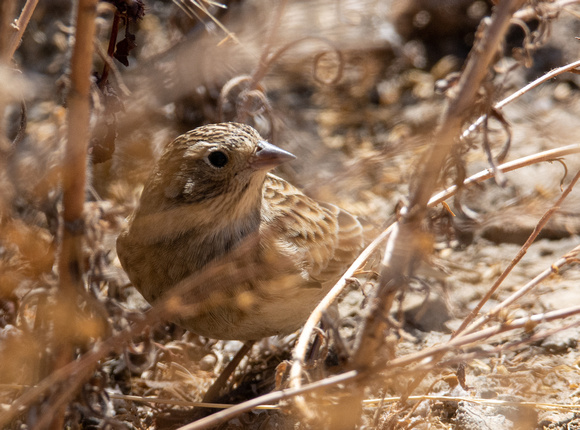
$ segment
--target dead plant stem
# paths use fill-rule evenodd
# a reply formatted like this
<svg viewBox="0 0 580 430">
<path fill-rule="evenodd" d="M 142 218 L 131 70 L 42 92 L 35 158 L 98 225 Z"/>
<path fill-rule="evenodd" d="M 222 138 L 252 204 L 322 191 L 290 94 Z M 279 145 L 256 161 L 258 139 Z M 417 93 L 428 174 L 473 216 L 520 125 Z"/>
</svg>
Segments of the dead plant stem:
<svg viewBox="0 0 580 430">
<path fill-rule="evenodd" d="M 109 39 L 109 43 L 107 51 L 107 56 L 109 59 L 113 58 L 115 50 L 118 33 L 120 22 L 121 15 L 118 9 L 115 9 L 115 11 L 112 25 L 111 26 L 111 33 Z M 103 67 L 103 71 L 98 83 L 99 88 L 103 89 L 107 83 L 110 66 L 110 62 L 105 61 Z"/>
<path fill-rule="evenodd" d="M 27 0 L 15 25 L 14 31 L 11 35 L 9 43 L 8 54 L 9 58 L 12 59 L 16 50 L 18 47 L 34 11 L 37 5 L 39 0 Z"/>
<path fill-rule="evenodd" d="M 580 144 L 573 144 L 544 151 L 517 159 L 497 166 L 497 169 L 505 172 L 509 172 L 515 170 L 541 162 L 550 162 L 568 155 L 580 153 Z M 486 169 L 477 173 L 466 179 L 463 183 L 462 187 L 468 187 L 484 181 L 493 177 L 493 173 L 490 169 Z M 431 197 L 428 204 L 431 207 L 435 206 L 452 196 L 457 192 L 457 186 L 453 185 Z"/>
<path fill-rule="evenodd" d="M 477 93 L 492 64 L 498 49 L 509 27 L 512 15 L 524 4 L 526 0 L 504 0 L 496 6 L 490 22 L 482 31 L 482 35 L 475 43 L 459 81 L 456 96 L 450 100 L 443 114 L 432 144 L 426 152 L 415 182 L 411 184 L 410 190 L 409 205 L 401 210 L 400 229 L 395 229 L 389 239 L 386 247 L 394 252 L 386 252 L 383 260 L 380 281 L 361 331 L 357 337 L 351 363 L 353 368 L 361 370 L 371 367 L 384 341 L 384 334 L 387 327 L 386 314 L 390 309 L 396 294 L 405 282 L 405 272 L 420 246 L 419 234 L 422 222 L 426 213 L 428 201 L 439 181 L 439 176 L 445 161 L 459 135 L 466 115 L 474 105 Z M 360 416 L 365 385 L 361 383 L 353 391 L 352 396 L 342 405 L 349 410 L 351 418 L 335 425 L 349 430 L 355 426 Z"/>
<path fill-rule="evenodd" d="M 290 374 L 290 386 L 296 389 L 300 386 L 308 343 L 314 329 L 318 324 L 323 314 L 334 300 L 338 297 L 346 285 L 346 280 L 353 275 L 388 236 L 395 226 L 391 225 L 369 245 L 353 263 L 343 276 L 314 310 L 307 321 L 298 340 L 293 353 L 293 362 Z M 580 153 L 580 143 L 566 146 L 545 151 L 501 164 L 497 168 L 505 173 L 541 162 L 549 161 L 573 154 Z M 463 186 L 468 187 L 480 183 L 493 177 L 492 169 L 486 169 L 464 180 Z M 454 185 L 430 198 L 428 207 L 434 207 L 454 195 L 457 191 L 457 186 Z M 299 397 L 297 402 L 301 403 Z"/>
<path fill-rule="evenodd" d="M 76 304 L 78 295 L 83 289 L 82 241 L 84 236 L 83 213 L 85 200 L 86 178 L 86 158 L 89 136 L 90 93 L 93 58 L 93 40 L 95 32 L 95 24 L 97 0 L 78 0 L 74 45 L 71 60 L 71 85 L 67 99 L 67 138 L 62 171 L 63 199 L 63 233 L 58 266 L 60 285 L 59 306 L 59 315 L 55 316 L 54 333 L 55 350 L 57 354 L 54 369 L 60 368 L 72 361 L 76 340 L 77 311 Z M 50 426 L 54 430 L 63 428 L 64 418 L 64 404 L 54 409 L 54 418 Z"/>
<path fill-rule="evenodd" d="M 560 207 L 563 202 L 573 189 L 580 176 L 580 171 L 578 171 L 572 180 L 558 199 L 547 212 L 543 215 L 526 241 L 512 260 L 497 279 L 485 295 L 464 320 L 461 325 L 456 331 L 454 336 L 458 335 L 469 325 L 507 277 L 524 256 L 541 231 L 553 215 Z M 507 300 L 498 305 L 476 324 L 475 323 L 470 331 L 480 326 L 493 317 L 503 309 L 508 306 L 530 289 L 531 287 L 512 296 L 513 300 Z"/>
<path fill-rule="evenodd" d="M 342 383 L 351 382 L 382 371 L 387 370 L 385 377 L 398 373 L 403 366 L 422 362 L 426 367 L 420 364 L 420 370 L 425 372 L 438 364 L 431 362 L 425 364 L 424 360 L 434 356 L 438 356 L 457 349 L 510 331 L 527 328 L 532 324 L 537 324 L 566 318 L 580 314 L 580 305 L 555 311 L 533 315 L 502 323 L 470 334 L 456 337 L 443 344 L 430 347 L 416 353 L 397 358 L 386 363 L 380 363 L 363 371 L 350 371 L 299 387 L 273 392 L 236 405 L 195 422 L 179 428 L 178 430 L 200 430 L 210 428 L 223 423 L 243 413 L 253 409 L 260 405 L 269 404 Z M 580 252 L 580 247 L 575 249 L 576 253 Z"/>
<path fill-rule="evenodd" d="M 14 15 L 16 0 L 6 0 L 0 3 L 0 65 L 8 65 L 12 57 L 10 43 L 12 34 L 16 30 L 12 24 L 12 18 Z"/>
<path fill-rule="evenodd" d="M 564 66 L 560 67 L 549 72 L 518 90 L 494 105 L 494 109 L 500 110 L 505 106 L 541 84 L 550 80 L 561 74 L 571 71 L 580 67 L 580 60 L 579 60 Z M 462 137 L 464 138 L 468 136 L 472 133 L 485 122 L 486 115 L 482 115 L 467 129 L 463 132 Z"/>
<path fill-rule="evenodd" d="M 496 316 L 503 310 L 505 309 L 551 275 L 557 272 L 560 268 L 569 263 L 570 255 L 569 253 L 557 261 L 549 268 L 545 270 L 518 290 L 492 309 L 485 315 L 476 320 L 471 326 L 466 329 L 467 325 L 464 320 L 462 327 L 462 332 L 456 333 L 457 336 L 464 331 L 465 335 L 471 333 Z M 577 255 L 580 249 L 580 247 L 576 247 L 570 254 Z M 505 279 L 503 272 L 498 281 Z M 490 294 L 488 293 L 484 299 L 489 299 Z M 472 321 L 474 315 L 470 314 L 471 319 L 468 322 Z M 520 257 L 521 249 L 516 257 L 516 258 Z M 511 262 L 507 269 L 512 269 Z M 497 285 L 497 280 L 496 282 L 490 291 Z"/>
</svg>

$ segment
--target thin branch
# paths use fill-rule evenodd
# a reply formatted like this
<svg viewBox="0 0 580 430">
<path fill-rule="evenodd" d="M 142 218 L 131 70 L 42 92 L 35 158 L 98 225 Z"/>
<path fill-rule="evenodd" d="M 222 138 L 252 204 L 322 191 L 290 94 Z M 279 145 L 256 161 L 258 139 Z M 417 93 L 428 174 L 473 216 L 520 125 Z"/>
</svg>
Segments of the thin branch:
<svg viewBox="0 0 580 430">
<path fill-rule="evenodd" d="M 385 316 L 389 311 L 397 293 L 405 284 L 406 272 L 421 246 L 420 233 L 423 220 L 426 214 L 428 201 L 438 183 L 441 170 L 460 133 L 466 116 L 474 105 L 477 94 L 495 58 L 499 47 L 509 27 L 512 15 L 524 4 L 526 0 L 504 0 L 497 5 L 488 25 L 486 20 L 482 21 L 480 36 L 474 44 L 464 70 L 458 82 L 455 97 L 451 98 L 444 112 L 432 143 L 422 158 L 421 169 L 411 187 L 408 205 L 401 210 L 400 229 L 394 231 L 387 243 L 387 249 L 392 249 L 396 252 L 385 253 L 378 287 L 372 300 L 369 312 L 357 337 L 351 364 L 356 369 L 363 369 L 371 367 L 385 338 L 384 333 L 388 324 Z M 353 428 L 359 420 L 365 386 L 361 383 L 344 402 L 343 407 L 348 409 L 352 418 L 339 423 L 332 423 L 343 428 Z"/>
<path fill-rule="evenodd" d="M 195 12 L 194 7 L 196 7 L 206 14 L 226 35 L 227 39 L 231 39 L 238 45 L 243 46 L 239 39 L 230 31 L 213 15 L 210 12 L 207 8 L 202 2 L 198 2 L 194 0 L 189 1 L 192 5 L 188 4 L 187 0 L 173 0 L 173 3 L 177 5 L 180 9 L 192 19 L 196 18 L 203 23 L 203 19 Z M 215 2 L 206 2 L 212 6 L 216 6 L 221 8 L 226 9 L 227 7 L 219 3 Z"/>
<path fill-rule="evenodd" d="M 492 327 L 486 328 L 473 333 L 460 335 L 443 344 L 434 346 L 402 357 L 397 358 L 388 362 L 386 367 L 391 368 L 396 368 L 408 365 L 434 356 L 438 356 L 456 349 L 466 347 L 467 345 L 474 344 L 506 332 L 521 329 L 528 329 L 530 325 L 553 321 L 575 316 L 580 314 L 580 306 L 576 306 L 554 311 L 532 315 L 496 325 Z"/>
<path fill-rule="evenodd" d="M 471 322 L 499 287 L 513 269 L 521 260 L 526 255 L 527 251 L 552 216 L 560 207 L 563 202 L 573 189 L 580 176 L 580 170 L 574 177 L 563 193 L 548 211 L 543 215 L 526 241 L 515 256 L 485 295 L 465 319 L 454 335 L 460 334 Z M 525 292 L 522 292 L 510 301 L 506 301 L 499 305 L 491 311 L 488 314 L 483 320 L 473 326 L 473 330 L 486 322 L 490 318 L 497 314 L 502 309 L 510 304 L 518 298 L 522 296 Z M 531 286 L 524 291 L 529 291 Z"/>
<path fill-rule="evenodd" d="M 110 61 L 104 61 L 103 71 L 100 77 L 98 84 L 99 88 L 102 90 L 107 83 L 108 75 L 112 62 L 111 60 L 115 52 L 116 42 L 118 34 L 119 27 L 121 19 L 121 14 L 117 8 L 115 8 L 113 22 L 111 26 L 111 33 L 109 39 L 109 43 L 106 55 L 101 55 L 102 59 L 106 58 Z M 98 41 L 94 41 L 98 48 L 100 48 Z"/>
<path fill-rule="evenodd" d="M 503 172 L 509 172 L 524 167 L 542 162 L 553 161 L 568 155 L 580 153 L 580 144 L 574 144 L 544 151 L 501 164 L 497 168 Z M 436 206 L 455 194 L 457 191 L 457 186 L 453 185 L 431 197 L 428 203 L 429 207 Z M 485 169 L 467 178 L 463 183 L 463 187 L 468 187 L 484 181 L 493 177 L 493 172 L 489 169 Z"/>
<path fill-rule="evenodd" d="M 359 376 L 359 372 L 353 370 L 342 374 L 337 375 L 297 388 L 291 388 L 270 393 L 245 402 L 241 403 L 230 408 L 216 413 L 187 425 L 176 430 L 199 430 L 211 428 L 227 421 L 243 413 L 254 409 L 258 406 L 282 401 L 307 392 L 311 392 L 353 380 Z"/>
<path fill-rule="evenodd" d="M 322 317 L 324 313 L 340 294 L 346 285 L 348 279 L 352 277 L 358 268 L 362 266 L 365 262 L 379 246 L 390 234 L 391 234 L 394 224 L 386 229 L 368 245 L 334 286 L 327 294 L 310 315 L 302 330 L 293 352 L 293 363 L 291 369 L 289 378 L 291 387 L 296 388 L 300 387 L 308 344 L 311 336 Z M 307 409 L 302 398 L 297 398 L 296 403 L 303 413 L 307 413 Z"/>
<path fill-rule="evenodd" d="M 254 339 L 245 342 L 232 359 L 206 392 L 202 400 L 202 403 L 213 403 L 218 399 L 221 391 L 226 385 L 229 378 L 233 373 L 241 361 L 252 348 L 255 343 Z"/>
<path fill-rule="evenodd" d="M 368 246 L 352 264 L 344 275 L 319 304 L 312 313 L 304 326 L 293 353 L 293 363 L 290 374 L 290 385 L 295 388 L 300 386 L 307 349 L 309 340 L 315 328 L 330 305 L 340 294 L 346 285 L 346 280 L 354 274 L 394 229 L 395 223 L 390 226 Z M 580 153 L 580 144 L 575 144 L 545 151 L 498 165 L 498 169 L 504 172 L 508 172 L 541 162 L 557 159 L 572 154 Z M 433 196 L 428 203 L 428 207 L 434 207 L 454 195 L 457 191 L 457 186 L 454 185 Z M 489 168 L 471 176 L 464 181 L 463 186 L 468 187 L 480 183 L 493 177 L 493 173 Z"/>
<path fill-rule="evenodd" d="M 146 397 L 134 395 L 125 395 L 111 392 L 107 392 L 107 396 L 112 399 L 116 399 L 120 400 L 150 404 L 169 405 L 186 407 L 191 408 L 197 407 L 201 408 L 222 409 L 229 409 L 236 405 L 220 403 L 196 402 L 176 399 L 153 397 Z M 272 405 L 261 405 L 254 408 L 260 410 L 277 410 L 281 407 Z"/>
<path fill-rule="evenodd" d="M 78 295 L 83 289 L 83 266 L 82 243 L 84 235 L 83 215 L 86 185 L 86 158 L 89 136 L 90 94 L 93 58 L 93 40 L 95 32 L 95 25 L 97 0 L 78 0 L 74 45 L 71 60 L 71 84 L 67 100 L 67 138 L 62 170 L 63 202 L 63 233 L 58 266 L 60 286 L 60 313 L 55 317 L 54 326 L 56 359 L 55 368 L 61 368 L 71 360 L 77 335 L 76 331 L 77 311 L 76 304 Z M 53 429 L 62 428 L 65 412 L 58 407 L 54 409 L 54 419 L 51 425 Z"/>
<path fill-rule="evenodd" d="M 562 267 L 570 263 L 573 259 L 577 257 L 580 252 L 580 246 L 578 246 L 558 260 L 545 270 L 518 290 L 492 309 L 485 315 L 476 320 L 471 326 L 465 329 L 472 320 L 476 314 L 471 313 L 468 318 L 464 321 L 460 329 L 466 334 L 471 333 L 497 315 L 503 310 L 527 293 L 541 282 L 553 274 L 558 272 Z M 511 263 L 498 280 L 505 279 L 504 273 L 513 267 Z M 498 282 L 496 282 L 490 291 L 495 287 Z M 521 257 L 519 252 L 516 258 Z M 481 302 L 477 307 L 481 308 Z M 491 295 L 487 294 L 486 298 Z"/>
<path fill-rule="evenodd" d="M 95 40 L 94 44 L 96 53 L 101 58 L 103 62 L 107 64 L 109 69 L 113 74 L 116 82 L 119 88 L 125 96 L 130 96 L 131 92 L 124 82 L 120 72 L 118 68 L 113 61 L 113 57 L 109 56 L 99 44 L 98 40 Z"/>
<path fill-rule="evenodd" d="M 567 7 L 571 5 L 580 3 L 580 0 L 555 0 L 552 2 L 542 2 L 540 5 L 544 13 L 552 13 L 552 14 L 560 12 L 562 10 L 566 10 Z M 514 18 L 519 20 L 526 21 L 538 18 L 538 11 L 537 7 L 531 6 L 533 7 L 527 7 L 520 10 L 514 14 Z"/>
<path fill-rule="evenodd" d="M 579 60 L 564 66 L 553 70 L 540 77 L 494 105 L 494 110 L 501 110 L 506 105 L 520 97 L 532 89 L 546 82 L 563 73 L 571 71 L 580 67 L 580 60 Z M 485 122 L 486 115 L 482 115 L 464 131 L 461 137 L 466 138 Z"/>
<path fill-rule="evenodd" d="M 394 373 L 399 373 L 401 367 L 420 362 L 430 357 L 439 355 L 498 335 L 507 332 L 529 327 L 530 323 L 539 323 L 563 319 L 580 314 L 580 305 L 560 310 L 520 318 L 505 324 L 501 324 L 467 335 L 460 336 L 452 339 L 444 344 L 434 346 L 412 354 L 392 360 L 386 363 L 381 363 L 362 371 L 350 371 L 299 387 L 273 392 L 236 405 L 228 409 L 216 413 L 180 428 L 177 430 L 201 430 L 216 426 L 257 407 L 277 402 L 339 384 L 358 380 L 368 375 L 375 375 L 380 371 L 385 369 Z M 430 367 L 434 363 L 428 363 Z"/>
<path fill-rule="evenodd" d="M 11 36 L 9 44 L 8 53 L 10 59 L 12 59 L 16 50 L 18 47 L 25 31 L 36 7 L 39 0 L 27 0 L 15 25 L 14 32 Z"/>
<path fill-rule="evenodd" d="M 443 402 L 467 402 L 481 405 L 510 406 L 522 407 L 523 406 L 530 406 L 536 409 L 547 410 L 580 411 L 580 405 L 574 404 L 562 404 L 546 403 L 527 401 L 512 401 L 495 399 L 475 398 L 470 397 L 450 396 L 424 395 L 419 395 L 415 396 L 410 396 L 406 399 L 409 401 L 420 402 L 427 400 L 433 400 Z M 395 403 L 400 401 L 402 397 L 387 397 L 380 399 L 369 399 L 364 401 L 364 405 L 370 405 L 384 403 Z"/>
</svg>

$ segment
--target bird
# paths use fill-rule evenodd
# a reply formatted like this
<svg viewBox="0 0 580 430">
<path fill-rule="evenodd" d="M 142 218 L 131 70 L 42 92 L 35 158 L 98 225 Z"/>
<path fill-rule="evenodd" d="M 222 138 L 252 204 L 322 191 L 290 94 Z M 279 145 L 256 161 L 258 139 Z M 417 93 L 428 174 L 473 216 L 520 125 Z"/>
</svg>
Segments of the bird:
<svg viewBox="0 0 580 430">
<path fill-rule="evenodd" d="M 200 274 L 209 267 L 232 258 L 240 259 L 238 266 L 250 265 L 255 268 L 249 277 L 194 286 L 186 297 L 199 306 L 193 315 L 177 316 L 174 322 L 196 334 L 215 339 L 250 341 L 272 336 L 292 334 L 302 326 L 312 311 L 361 251 L 363 246 L 363 228 L 358 218 L 335 205 L 314 200 L 286 181 L 269 171 L 296 158 L 293 154 L 264 140 L 252 126 L 231 122 L 200 126 L 178 137 L 167 145 L 145 184 L 137 206 L 117 239 L 117 256 L 130 281 L 149 303 L 153 304 L 183 280 Z M 209 291 L 221 300 L 206 300 Z"/>
</svg>

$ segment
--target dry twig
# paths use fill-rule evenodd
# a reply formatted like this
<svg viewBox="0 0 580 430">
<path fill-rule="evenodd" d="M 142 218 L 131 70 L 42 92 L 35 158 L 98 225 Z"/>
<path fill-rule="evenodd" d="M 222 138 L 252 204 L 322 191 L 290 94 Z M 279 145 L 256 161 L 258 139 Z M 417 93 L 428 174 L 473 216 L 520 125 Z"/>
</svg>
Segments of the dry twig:
<svg viewBox="0 0 580 430">
<path fill-rule="evenodd" d="M 362 328 L 358 336 L 351 365 L 356 369 L 363 369 L 371 367 L 384 340 L 384 333 L 387 327 L 385 316 L 391 307 L 396 294 L 405 282 L 405 272 L 420 246 L 419 233 L 427 208 L 427 203 L 438 181 L 440 171 L 460 131 L 466 115 L 474 104 L 477 93 L 496 55 L 497 50 L 509 27 L 511 16 L 526 2 L 523 0 L 507 0 L 498 4 L 480 39 L 476 41 L 458 84 L 456 96 L 450 100 L 444 112 L 432 144 L 425 154 L 416 182 L 411 185 L 411 193 L 408 206 L 402 209 L 400 228 L 394 230 L 389 239 L 383 261 L 379 285 Z M 352 417 L 350 421 L 337 423 L 342 428 L 352 428 L 359 420 L 364 388 L 363 384 L 358 384 L 351 397 L 343 405 Z"/>
<path fill-rule="evenodd" d="M 68 122 L 66 147 L 63 163 L 63 233 L 59 258 L 60 302 L 60 314 L 55 318 L 54 335 L 55 351 L 58 351 L 55 366 L 56 370 L 72 360 L 75 345 L 78 341 L 76 331 L 77 317 L 77 298 L 84 287 L 83 280 L 84 271 L 83 267 L 82 244 L 84 234 L 83 215 L 86 181 L 86 156 L 89 137 L 90 93 L 92 70 L 93 39 L 94 37 L 97 0 L 78 0 L 75 39 L 71 62 L 71 87 L 69 91 L 67 118 Z M 51 428 L 62 428 L 64 417 L 64 403 L 55 408 L 54 418 Z"/>
<path fill-rule="evenodd" d="M 395 223 L 387 228 L 366 248 L 332 289 L 311 314 L 303 329 L 293 352 L 293 362 L 290 374 L 290 385 L 295 388 L 300 387 L 308 343 L 315 328 L 328 308 L 338 297 L 346 285 L 346 280 L 354 274 L 389 235 L 395 227 Z M 560 158 L 572 154 L 580 153 L 580 143 L 545 151 L 502 164 L 497 168 L 504 172 L 508 172 L 531 165 Z M 443 202 L 454 195 L 457 191 L 458 187 L 454 185 L 438 193 L 429 199 L 428 206 L 433 207 Z M 466 179 L 462 185 L 466 188 L 482 182 L 493 177 L 492 169 L 486 169 Z"/>
<path fill-rule="evenodd" d="M 500 110 L 508 104 L 527 93 L 532 89 L 546 82 L 563 73 L 574 71 L 580 67 L 580 60 L 579 60 L 550 71 L 502 100 L 494 105 L 494 110 Z M 462 138 L 465 138 L 474 132 L 479 127 L 484 124 L 486 115 L 482 115 L 468 128 L 462 133 Z"/>
<path fill-rule="evenodd" d="M 358 371 L 354 370 L 299 387 L 273 392 L 239 404 L 182 427 L 178 430 L 201 430 L 216 426 L 259 406 L 269 404 L 316 391 L 338 384 L 362 380 L 370 375 L 376 376 L 381 372 L 381 378 L 386 379 L 402 372 L 402 368 L 415 363 L 419 363 L 416 367 L 405 373 L 414 374 L 418 372 L 425 372 L 449 363 L 439 363 L 433 360 L 425 361 L 431 357 L 437 357 L 460 348 L 483 341 L 504 333 L 521 329 L 529 329 L 531 325 L 552 321 L 559 320 L 580 314 L 580 306 L 534 315 L 499 324 L 470 334 L 458 336 L 443 344 L 424 349 L 418 352 L 394 359 L 386 363 L 379 363 L 367 369 Z M 565 264 L 570 262 L 580 254 L 580 247 L 577 247 L 556 263 L 566 260 Z M 458 358 L 465 360 L 464 356 Z M 496 349 L 492 353 L 497 354 Z M 505 346 L 500 349 L 505 350 Z"/>
<path fill-rule="evenodd" d="M 24 6 L 18 19 L 15 24 L 14 31 L 11 36 L 8 49 L 8 55 L 10 59 L 13 57 L 15 52 L 19 45 L 23 35 L 26 29 L 34 11 L 38 3 L 38 0 L 27 0 Z"/>
<path fill-rule="evenodd" d="M 480 301 L 465 319 L 455 333 L 456 336 L 463 332 L 492 296 L 515 266 L 519 263 L 554 213 L 558 210 L 563 202 L 573 189 L 580 176 L 580 170 L 574 177 L 562 194 L 554 204 L 542 217 L 538 222 L 533 231 L 516 255 Z M 537 282 L 531 282 L 529 287 L 522 289 L 499 305 L 495 307 L 471 327 L 467 332 L 468 333 L 481 326 L 496 315 L 503 309 L 530 290 L 532 286 L 537 285 Z"/>
</svg>

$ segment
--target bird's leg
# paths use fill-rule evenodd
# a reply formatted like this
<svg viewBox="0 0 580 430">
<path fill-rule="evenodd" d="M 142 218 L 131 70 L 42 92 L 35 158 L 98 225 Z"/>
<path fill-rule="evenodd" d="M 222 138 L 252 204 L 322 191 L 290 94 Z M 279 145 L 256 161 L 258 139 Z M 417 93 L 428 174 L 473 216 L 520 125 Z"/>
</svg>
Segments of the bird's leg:
<svg viewBox="0 0 580 430">
<path fill-rule="evenodd" d="M 324 360 L 328 353 L 329 349 L 329 331 L 333 334 L 334 345 L 335 351 L 340 361 L 344 363 L 348 361 L 350 354 L 350 350 L 340 335 L 337 324 L 338 320 L 338 308 L 333 308 L 331 312 L 324 312 L 320 323 L 320 327 L 318 330 L 318 334 L 314 340 L 310 349 L 307 359 L 308 366 L 316 366 L 317 362 Z M 322 351 L 323 341 L 325 342 Z"/>
<path fill-rule="evenodd" d="M 204 395 L 202 402 L 205 403 L 213 403 L 217 400 L 222 389 L 226 384 L 229 378 L 233 373 L 241 361 L 251 349 L 256 342 L 252 340 L 244 343 L 240 349 L 234 356 L 231 361 L 221 373 Z"/>
<path fill-rule="evenodd" d="M 351 351 L 349 347 L 344 340 L 340 334 L 338 325 L 336 323 L 337 321 L 330 322 L 326 321 L 326 325 L 328 326 L 328 330 L 332 333 L 332 338 L 334 347 L 333 349 L 336 354 L 338 359 L 340 363 L 347 363 L 351 355 Z"/>
<path fill-rule="evenodd" d="M 325 332 L 325 325 L 322 321 L 320 324 L 320 328 L 316 328 L 316 336 L 314 339 L 307 357 L 307 363 L 309 368 L 316 367 L 318 362 L 325 359 L 328 349 L 328 343 L 326 338 L 325 347 L 322 354 L 320 354 L 320 350 L 326 337 Z"/>
</svg>

